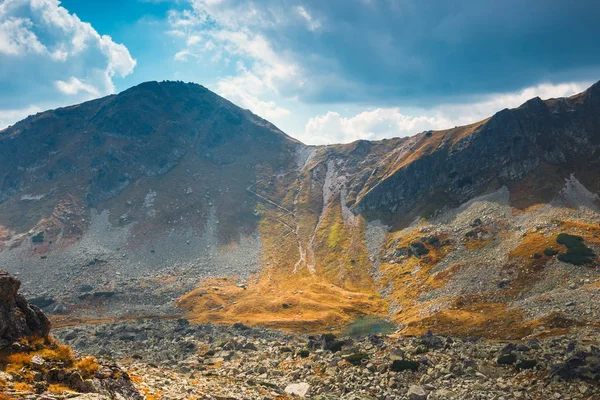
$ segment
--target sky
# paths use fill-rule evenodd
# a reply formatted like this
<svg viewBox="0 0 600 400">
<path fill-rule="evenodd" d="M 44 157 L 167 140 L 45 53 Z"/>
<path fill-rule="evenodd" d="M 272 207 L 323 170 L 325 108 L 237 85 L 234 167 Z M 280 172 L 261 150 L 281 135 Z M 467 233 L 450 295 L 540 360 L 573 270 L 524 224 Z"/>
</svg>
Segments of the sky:
<svg viewBox="0 0 600 400">
<path fill-rule="evenodd" d="M 591 0 L 179 0 L 0 0 L 0 129 L 37 112 L 112 94 L 149 80 L 179 80 L 198 83 L 277 125 L 280 129 L 308 144 L 344 143 L 360 139 L 378 139 L 411 135 L 426 130 L 447 128 L 479 121 L 502 109 L 516 107 L 532 97 L 550 98 L 576 94 L 600 79 L 600 1 Z"/>
</svg>

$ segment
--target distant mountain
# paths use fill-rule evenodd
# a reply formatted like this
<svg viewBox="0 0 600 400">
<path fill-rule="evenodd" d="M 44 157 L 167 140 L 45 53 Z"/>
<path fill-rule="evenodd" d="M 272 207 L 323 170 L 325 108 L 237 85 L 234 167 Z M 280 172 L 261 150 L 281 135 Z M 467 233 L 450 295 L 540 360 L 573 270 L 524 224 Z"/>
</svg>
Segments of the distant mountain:
<svg viewBox="0 0 600 400">
<path fill-rule="evenodd" d="M 0 265 L 22 279 L 25 290 L 39 297 L 32 301 L 52 313 L 57 324 L 97 318 L 181 313 L 176 304 L 197 321 L 258 324 L 298 330 L 317 330 L 339 327 L 365 315 L 391 319 L 408 333 L 426 330 L 493 337 L 519 337 L 543 330 L 573 328 L 599 319 L 598 298 L 600 294 L 600 274 L 596 267 L 600 241 L 598 194 L 600 190 L 600 83 L 574 97 L 548 100 L 532 99 L 516 109 L 504 110 L 486 120 L 464 127 L 419 133 L 413 137 L 327 146 L 306 146 L 250 112 L 241 109 L 199 85 L 174 82 L 149 82 L 109 97 L 32 116 L 0 132 Z M 563 232 L 580 238 L 566 240 Z"/>
</svg>

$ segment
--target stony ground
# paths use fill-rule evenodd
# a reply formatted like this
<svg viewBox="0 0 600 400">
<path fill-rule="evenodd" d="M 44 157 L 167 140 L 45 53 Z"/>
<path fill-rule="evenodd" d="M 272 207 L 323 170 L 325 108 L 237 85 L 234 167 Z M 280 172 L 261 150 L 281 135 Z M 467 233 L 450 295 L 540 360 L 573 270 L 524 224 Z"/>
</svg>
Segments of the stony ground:
<svg viewBox="0 0 600 400">
<path fill-rule="evenodd" d="M 600 357 L 598 332 L 590 330 L 566 337 L 528 340 L 516 343 L 489 342 L 475 339 L 456 339 L 428 334 L 420 337 L 396 337 L 371 335 L 361 338 L 345 338 L 332 335 L 310 336 L 297 336 L 264 329 L 249 328 L 241 324 L 228 328 L 211 325 L 191 325 L 185 320 L 149 320 L 64 329 L 55 333 L 57 337 L 81 352 L 118 360 L 136 385 L 150 399 L 287 399 L 301 397 L 319 399 L 409 399 L 413 400 L 458 399 L 600 399 Z"/>
</svg>

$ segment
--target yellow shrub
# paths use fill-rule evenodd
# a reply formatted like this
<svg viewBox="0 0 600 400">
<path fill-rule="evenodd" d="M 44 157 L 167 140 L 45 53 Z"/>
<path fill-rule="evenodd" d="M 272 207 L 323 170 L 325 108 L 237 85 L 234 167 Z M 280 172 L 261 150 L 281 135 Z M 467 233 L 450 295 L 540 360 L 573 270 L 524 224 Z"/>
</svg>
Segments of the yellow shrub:
<svg viewBox="0 0 600 400">
<path fill-rule="evenodd" d="M 88 376 L 92 376 L 98 371 L 100 367 L 96 359 L 91 356 L 89 356 L 82 359 L 76 363 L 75 367 L 81 371 L 83 375 Z"/>
<path fill-rule="evenodd" d="M 61 394 L 65 392 L 73 392 L 73 390 L 66 386 L 58 384 L 50 384 L 48 388 L 48 390 L 50 393 L 57 394 Z"/>
<path fill-rule="evenodd" d="M 68 364 L 73 362 L 75 359 L 72 349 L 68 346 L 64 345 L 58 345 L 57 347 L 44 349 L 39 352 L 40 356 L 46 359 L 64 362 Z"/>
<path fill-rule="evenodd" d="M 25 353 L 12 353 L 14 354 L 10 354 L 7 358 L 6 361 L 9 367 L 17 368 L 19 369 L 24 366 L 30 364 L 31 359 L 33 356 L 33 354 Z"/>
<path fill-rule="evenodd" d="M 23 382 L 18 382 L 14 384 L 13 389 L 17 391 L 30 392 L 32 391 L 32 387 L 28 384 Z"/>
</svg>

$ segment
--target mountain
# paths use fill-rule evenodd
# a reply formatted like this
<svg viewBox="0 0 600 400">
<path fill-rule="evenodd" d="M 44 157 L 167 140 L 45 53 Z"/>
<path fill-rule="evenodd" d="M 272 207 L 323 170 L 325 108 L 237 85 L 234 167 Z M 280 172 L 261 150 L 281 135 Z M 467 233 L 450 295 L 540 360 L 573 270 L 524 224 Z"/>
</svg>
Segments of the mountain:
<svg viewBox="0 0 600 400">
<path fill-rule="evenodd" d="M 577 96 L 551 100 L 532 99 L 516 109 L 504 110 L 481 122 L 442 131 L 426 131 L 410 137 L 327 146 L 306 146 L 250 112 L 241 109 L 199 85 L 176 82 L 147 82 L 117 95 L 32 116 L 0 132 L 0 265 L 22 278 L 26 291 L 38 296 L 31 300 L 53 314 L 56 325 L 117 318 L 176 315 L 185 311 L 191 320 L 258 325 L 305 331 L 338 329 L 354 321 L 388 319 L 409 335 L 430 329 L 442 333 L 514 339 L 535 333 L 556 333 L 595 323 L 599 318 L 600 276 L 596 254 L 600 251 L 600 82 Z"/>
</svg>

